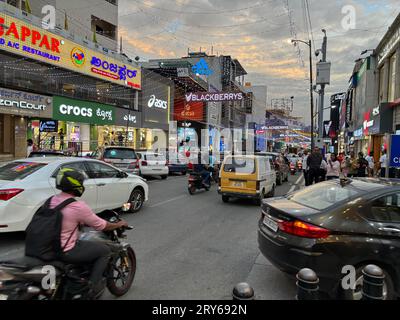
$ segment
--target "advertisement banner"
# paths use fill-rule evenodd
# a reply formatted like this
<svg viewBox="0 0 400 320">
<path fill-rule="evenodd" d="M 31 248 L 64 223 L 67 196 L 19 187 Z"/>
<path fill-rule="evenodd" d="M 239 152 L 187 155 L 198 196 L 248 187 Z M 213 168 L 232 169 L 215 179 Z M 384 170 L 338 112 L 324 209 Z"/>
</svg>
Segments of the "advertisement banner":
<svg viewBox="0 0 400 320">
<path fill-rule="evenodd" d="M 185 103 L 184 99 L 179 101 L 176 101 L 174 111 L 174 120 L 179 121 L 191 120 L 192 121 L 202 121 L 203 119 L 203 115 L 204 103 L 202 102 L 197 102 Z"/>
<path fill-rule="evenodd" d="M 141 114 L 141 112 L 134 111 L 132 110 L 120 108 L 116 108 L 115 111 L 115 125 L 119 126 L 140 128 L 141 126 L 142 119 Z"/>
<path fill-rule="evenodd" d="M 2 88 L 0 88 L 0 113 L 11 114 L 15 115 L 32 117 L 45 118 L 52 118 L 53 111 L 52 107 L 53 103 L 53 99 L 50 97 L 36 94 L 13 90 Z"/>
<path fill-rule="evenodd" d="M 85 101 L 67 98 L 63 97 L 55 96 L 53 99 L 53 119 L 71 122 L 85 123 L 103 125 L 115 125 L 115 108 L 111 106 L 94 102 Z"/>
<path fill-rule="evenodd" d="M 210 92 L 201 92 L 197 93 L 190 93 L 186 94 L 186 101 L 189 102 L 214 102 L 235 101 L 240 101 L 244 99 L 244 94 L 241 92 L 220 92 L 216 93 Z"/>
<path fill-rule="evenodd" d="M 390 167 L 400 168 L 400 135 L 392 135 L 391 147 L 390 158 Z"/>
<path fill-rule="evenodd" d="M 132 65 L 127 65 L 118 60 L 91 49 L 86 48 L 60 36 L 13 17 L 0 12 L 0 49 L 9 52 L 25 57 L 47 63 L 62 68 L 97 78 L 105 81 L 109 81 L 120 85 L 137 89 L 141 89 L 141 69 Z"/>
<path fill-rule="evenodd" d="M 40 132 L 53 133 L 58 132 L 58 121 L 56 120 L 41 120 L 40 123 L 39 128 Z"/>
</svg>

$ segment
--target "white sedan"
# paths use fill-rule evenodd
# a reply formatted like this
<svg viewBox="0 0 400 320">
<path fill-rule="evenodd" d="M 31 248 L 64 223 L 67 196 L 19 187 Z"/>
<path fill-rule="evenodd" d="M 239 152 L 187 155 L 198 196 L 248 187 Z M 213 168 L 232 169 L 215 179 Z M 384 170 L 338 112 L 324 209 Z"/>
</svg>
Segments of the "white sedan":
<svg viewBox="0 0 400 320">
<path fill-rule="evenodd" d="M 110 209 L 119 209 L 126 203 L 131 203 L 130 212 L 138 212 L 142 207 L 144 202 L 148 200 L 148 186 L 144 179 L 135 175 L 131 175 L 121 171 L 112 166 L 96 160 L 77 158 L 67 158 L 32 158 L 14 161 L 0 167 L 0 233 L 8 232 L 25 231 L 33 216 L 45 202 L 50 197 L 60 193 L 56 186 L 55 178 L 61 168 L 71 168 L 83 171 L 87 177 L 84 183 L 85 191 L 80 199 L 84 201 L 97 213 Z"/>
</svg>

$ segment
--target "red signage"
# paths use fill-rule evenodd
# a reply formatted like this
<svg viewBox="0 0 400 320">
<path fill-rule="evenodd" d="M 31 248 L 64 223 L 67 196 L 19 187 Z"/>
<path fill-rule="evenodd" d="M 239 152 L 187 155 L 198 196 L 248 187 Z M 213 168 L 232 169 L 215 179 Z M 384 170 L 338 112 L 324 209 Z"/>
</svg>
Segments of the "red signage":
<svg viewBox="0 0 400 320">
<path fill-rule="evenodd" d="M 37 45 L 41 48 L 45 47 L 46 49 L 54 52 L 55 53 L 61 53 L 59 48 L 60 44 L 59 40 L 53 37 L 48 37 L 47 35 L 26 26 L 20 26 L 18 27 L 16 23 L 12 22 L 6 32 L 5 32 L 4 28 L 5 20 L 4 18 L 0 17 L 0 37 L 4 35 L 9 36 L 13 36 L 17 40 L 24 42 L 28 42 L 33 45 Z"/>
<path fill-rule="evenodd" d="M 204 103 L 202 102 L 188 102 L 188 103 L 183 100 L 175 100 L 174 113 L 174 120 L 177 121 L 184 121 L 186 120 L 199 121 L 203 120 L 203 115 Z"/>
</svg>

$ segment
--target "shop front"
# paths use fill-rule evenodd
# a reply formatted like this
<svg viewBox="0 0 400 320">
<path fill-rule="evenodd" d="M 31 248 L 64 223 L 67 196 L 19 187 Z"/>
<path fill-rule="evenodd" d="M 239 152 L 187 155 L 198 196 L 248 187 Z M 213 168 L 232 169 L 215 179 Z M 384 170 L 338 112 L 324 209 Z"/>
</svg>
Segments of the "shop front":
<svg viewBox="0 0 400 320">
<path fill-rule="evenodd" d="M 173 111 L 173 98 L 174 94 L 173 89 L 174 83 L 171 81 L 155 73 L 145 70 L 144 69 L 144 74 L 142 90 L 140 93 L 140 104 L 142 112 L 142 124 L 141 129 L 138 130 L 138 149 L 152 150 L 167 150 L 169 145 L 168 135 L 170 119 L 170 116 Z"/>
<path fill-rule="evenodd" d="M 32 138 L 37 144 L 39 141 L 35 139 L 35 130 L 31 128 L 33 122 L 52 118 L 53 108 L 53 102 L 51 97 L 20 91 L 12 90 L 4 88 L 0 88 L 0 161 L 9 159 L 25 157 L 26 155 L 27 139 Z M 39 128 L 37 128 L 36 135 L 39 131 Z"/>
<path fill-rule="evenodd" d="M 99 146 L 110 144 L 118 144 L 118 134 L 115 130 L 116 109 L 112 106 L 98 103 L 55 96 L 53 99 L 53 119 L 58 121 L 58 129 L 56 145 L 62 150 L 66 150 L 74 152 L 87 152 L 95 150 Z"/>
<path fill-rule="evenodd" d="M 115 126 L 111 127 L 110 125 L 108 128 L 108 132 L 114 132 L 117 136 L 117 142 L 119 145 L 128 146 L 139 150 L 139 142 L 140 130 L 142 123 L 142 113 L 129 109 L 120 108 L 116 108 L 115 122 Z M 123 139 L 120 138 L 118 139 L 122 134 Z M 99 138 L 99 145 L 101 142 Z"/>
<path fill-rule="evenodd" d="M 369 110 L 364 113 L 364 118 L 362 123 L 353 133 L 354 148 L 353 151 L 357 153 L 361 152 L 365 155 L 369 154 L 372 150 L 374 154 L 375 161 L 378 162 L 380 157 L 387 146 L 384 136 L 387 133 L 393 133 L 393 110 L 389 103 L 383 103 L 378 106 Z"/>
</svg>

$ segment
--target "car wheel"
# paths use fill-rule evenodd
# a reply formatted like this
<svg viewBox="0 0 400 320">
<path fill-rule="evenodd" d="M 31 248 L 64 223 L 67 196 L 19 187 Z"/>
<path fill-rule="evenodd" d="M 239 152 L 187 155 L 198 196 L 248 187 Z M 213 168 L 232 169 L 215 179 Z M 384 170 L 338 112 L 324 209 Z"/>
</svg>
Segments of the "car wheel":
<svg viewBox="0 0 400 320">
<path fill-rule="evenodd" d="M 277 185 L 282 185 L 282 176 L 280 173 L 277 178 Z"/>
<path fill-rule="evenodd" d="M 182 174 L 182 176 L 186 176 L 187 172 L 185 171 L 183 171 Z"/>
<path fill-rule="evenodd" d="M 141 189 L 137 188 L 132 192 L 130 199 L 129 200 L 130 205 L 131 203 L 131 207 L 129 211 L 130 213 L 134 213 L 138 212 L 142 208 L 144 201 L 144 193 Z"/>
<path fill-rule="evenodd" d="M 228 203 L 230 199 L 230 197 L 228 196 L 224 196 L 223 194 L 222 199 L 222 200 L 224 203 Z"/>
<path fill-rule="evenodd" d="M 261 203 L 264 198 L 265 200 L 266 195 L 265 197 L 265 191 L 263 190 L 260 195 L 258 199 L 255 200 L 255 202 L 257 206 L 261 206 Z"/>
<path fill-rule="evenodd" d="M 268 192 L 268 197 L 272 197 L 271 198 L 275 196 L 275 189 L 276 189 L 275 185 L 273 185 L 272 190 L 271 190 L 269 194 Z"/>
<path fill-rule="evenodd" d="M 362 270 L 367 266 L 364 265 L 356 270 L 356 286 L 355 290 L 344 290 L 339 284 L 339 298 L 343 300 L 362 300 L 362 287 L 363 279 Z M 384 300 L 391 300 L 395 299 L 394 286 L 393 281 L 390 275 L 386 270 L 382 269 L 385 276 L 383 288 L 383 296 Z"/>
<path fill-rule="evenodd" d="M 161 175 L 162 180 L 165 180 L 169 177 L 166 175 L 162 176 Z"/>
</svg>

